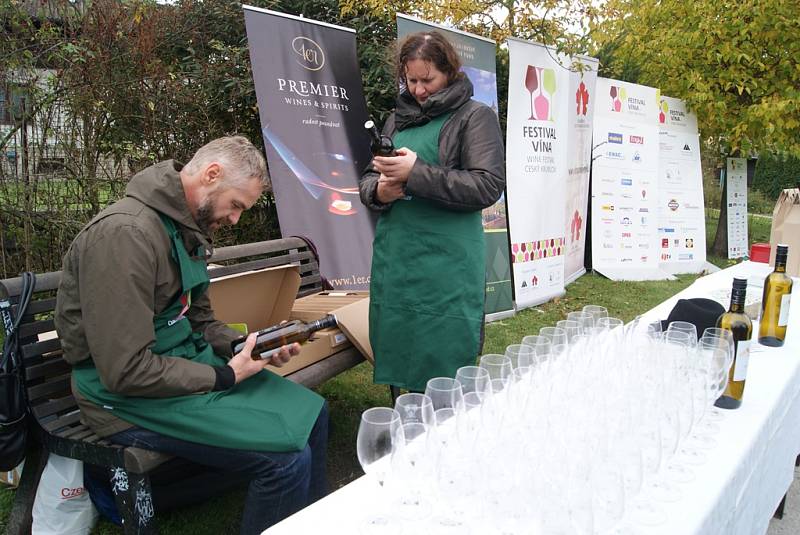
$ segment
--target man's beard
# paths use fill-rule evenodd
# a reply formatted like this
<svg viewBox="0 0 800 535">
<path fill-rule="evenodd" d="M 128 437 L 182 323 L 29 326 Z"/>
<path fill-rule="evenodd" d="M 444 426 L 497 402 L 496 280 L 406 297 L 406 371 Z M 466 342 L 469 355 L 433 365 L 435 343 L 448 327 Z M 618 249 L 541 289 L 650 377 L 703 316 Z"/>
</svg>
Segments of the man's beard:
<svg viewBox="0 0 800 535">
<path fill-rule="evenodd" d="M 213 196 L 209 195 L 203 200 L 198 209 L 197 212 L 196 222 L 201 231 L 205 234 L 209 236 L 213 234 L 215 229 L 212 228 L 211 225 L 218 222 L 213 218 L 214 208 Z"/>
</svg>

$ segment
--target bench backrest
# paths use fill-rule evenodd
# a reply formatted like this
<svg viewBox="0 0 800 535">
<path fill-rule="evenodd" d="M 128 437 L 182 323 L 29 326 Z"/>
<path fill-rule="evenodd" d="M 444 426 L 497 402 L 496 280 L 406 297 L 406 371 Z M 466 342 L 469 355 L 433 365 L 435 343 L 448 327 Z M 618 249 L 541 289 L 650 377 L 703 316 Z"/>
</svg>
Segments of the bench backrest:
<svg viewBox="0 0 800 535">
<path fill-rule="evenodd" d="M 70 389 L 71 366 L 62 358 L 61 344 L 55 332 L 53 316 L 56 300 L 56 293 L 61 277 L 61 271 L 38 274 L 35 291 L 19 330 L 28 398 L 33 415 L 43 430 L 63 438 L 79 440 L 93 433 L 79 424 L 79 411 Z M 300 267 L 301 285 L 297 296 L 301 297 L 323 290 L 323 281 L 319 272 L 318 260 L 313 249 L 305 240 L 298 238 L 289 238 L 218 248 L 208 262 L 218 265 L 210 274 L 213 278 L 257 269 L 294 263 Z M 7 299 L 12 303 L 11 312 L 13 317 L 17 317 L 19 296 L 22 284 L 22 277 L 0 280 L 0 299 Z"/>
</svg>

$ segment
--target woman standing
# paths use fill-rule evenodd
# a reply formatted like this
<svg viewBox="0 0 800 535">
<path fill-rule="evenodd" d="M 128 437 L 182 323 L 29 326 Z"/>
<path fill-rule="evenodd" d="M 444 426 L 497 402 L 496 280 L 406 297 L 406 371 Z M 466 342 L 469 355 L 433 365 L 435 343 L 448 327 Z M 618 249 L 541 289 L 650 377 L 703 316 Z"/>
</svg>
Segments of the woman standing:
<svg viewBox="0 0 800 535">
<path fill-rule="evenodd" d="M 395 157 L 375 157 L 360 182 L 361 201 L 370 209 L 380 212 L 373 248 L 370 294 L 370 339 L 375 355 L 374 382 L 423 392 L 429 377 L 454 376 L 458 367 L 473 364 L 482 346 L 485 281 L 485 246 L 480 211 L 496 202 L 505 188 L 504 150 L 497 115 L 487 106 L 471 99 L 474 86 L 460 70 L 460 61 L 454 48 L 438 31 L 412 33 L 400 43 L 397 60 L 397 74 L 401 88 L 396 107 L 384 126 L 383 134 L 391 137 L 398 148 Z"/>
</svg>

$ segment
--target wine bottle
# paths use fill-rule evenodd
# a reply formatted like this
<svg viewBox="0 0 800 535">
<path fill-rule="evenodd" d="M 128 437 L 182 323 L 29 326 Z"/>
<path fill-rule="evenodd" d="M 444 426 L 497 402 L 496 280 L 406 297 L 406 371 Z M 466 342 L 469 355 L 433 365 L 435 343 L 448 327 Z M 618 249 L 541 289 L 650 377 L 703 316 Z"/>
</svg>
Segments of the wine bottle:
<svg viewBox="0 0 800 535">
<path fill-rule="evenodd" d="M 792 279 L 786 273 L 786 268 L 788 253 L 788 245 L 779 244 L 777 246 L 774 271 L 766 277 L 764 284 L 758 342 L 763 345 L 777 347 L 783 345 L 787 328 L 792 287 Z"/>
<path fill-rule="evenodd" d="M 734 342 L 734 360 L 729 371 L 728 383 L 725 390 L 715 403 L 718 408 L 734 409 L 740 406 L 743 395 L 748 365 L 752 332 L 752 324 L 750 318 L 744 313 L 747 279 L 734 278 L 732 286 L 730 308 L 717 319 L 716 327 L 728 330 L 732 333 Z"/>
<path fill-rule="evenodd" d="M 307 323 L 297 320 L 277 325 L 258 331 L 255 345 L 251 353 L 252 360 L 267 360 L 280 351 L 281 347 L 297 342 L 301 343 L 306 341 L 316 331 L 337 325 L 337 321 L 334 315 L 327 315 L 321 319 Z M 238 354 L 244 347 L 247 336 L 236 339 L 231 342 L 232 354 Z"/>
<path fill-rule="evenodd" d="M 387 136 L 380 134 L 375 124 L 371 119 L 365 122 L 364 127 L 370 136 L 371 143 L 370 143 L 373 156 L 396 156 L 395 148 L 391 139 Z"/>
</svg>

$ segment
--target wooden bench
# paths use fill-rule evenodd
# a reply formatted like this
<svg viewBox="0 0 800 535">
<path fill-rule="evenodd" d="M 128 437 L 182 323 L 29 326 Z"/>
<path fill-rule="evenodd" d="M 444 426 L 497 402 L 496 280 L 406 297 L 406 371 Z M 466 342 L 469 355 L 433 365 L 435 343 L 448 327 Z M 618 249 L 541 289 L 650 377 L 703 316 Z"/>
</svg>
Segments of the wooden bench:
<svg viewBox="0 0 800 535">
<path fill-rule="evenodd" d="M 28 451 L 21 481 L 17 491 L 8 524 L 8 534 L 30 533 L 32 507 L 36 490 L 49 453 L 79 460 L 108 469 L 125 533 L 157 533 L 156 521 L 148 512 L 148 505 L 152 511 L 150 472 L 170 460 L 171 456 L 138 448 L 115 445 L 99 437 L 80 421 L 80 411 L 70 391 L 71 366 L 62 358 L 61 344 L 57 337 L 47 339 L 54 331 L 53 313 L 56 301 L 55 296 L 61 277 L 61 272 L 38 274 L 35 292 L 19 330 L 25 369 L 26 387 L 31 415 Z M 297 296 L 301 297 L 323 290 L 323 280 L 320 275 L 318 260 L 312 247 L 299 237 L 218 248 L 209 261 L 219 265 L 211 274 L 216 277 L 262 268 L 292 263 L 300 265 L 301 285 Z M 365 360 L 359 351 L 351 346 L 325 359 L 290 374 L 286 377 L 311 389 Z M 7 299 L 12 303 L 11 314 L 16 317 L 21 281 L 19 277 L 0 281 L 0 300 Z"/>
</svg>

